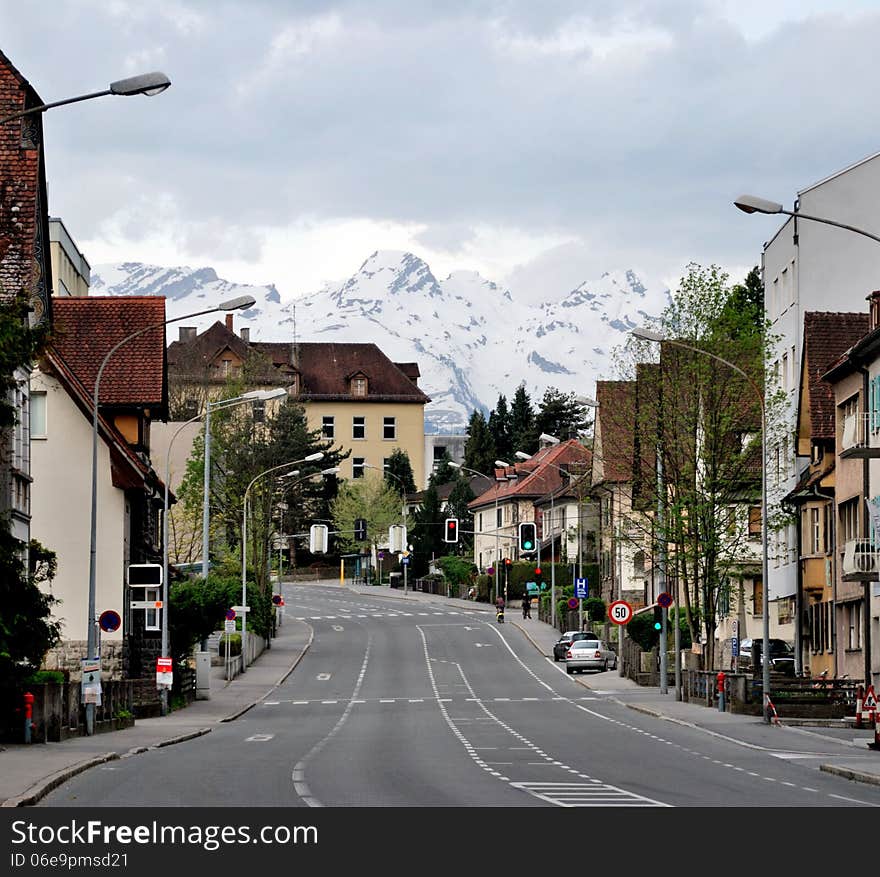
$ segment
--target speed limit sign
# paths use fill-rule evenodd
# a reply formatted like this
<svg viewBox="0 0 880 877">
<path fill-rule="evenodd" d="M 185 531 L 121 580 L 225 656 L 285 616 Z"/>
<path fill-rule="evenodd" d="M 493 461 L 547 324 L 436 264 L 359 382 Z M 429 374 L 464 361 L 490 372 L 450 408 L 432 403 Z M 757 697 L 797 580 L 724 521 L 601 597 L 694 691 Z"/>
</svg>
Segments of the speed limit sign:
<svg viewBox="0 0 880 877">
<path fill-rule="evenodd" d="M 608 608 L 608 614 L 610 622 L 620 625 L 625 625 L 631 620 L 633 613 L 632 605 L 622 600 L 618 600 L 611 603 Z"/>
</svg>

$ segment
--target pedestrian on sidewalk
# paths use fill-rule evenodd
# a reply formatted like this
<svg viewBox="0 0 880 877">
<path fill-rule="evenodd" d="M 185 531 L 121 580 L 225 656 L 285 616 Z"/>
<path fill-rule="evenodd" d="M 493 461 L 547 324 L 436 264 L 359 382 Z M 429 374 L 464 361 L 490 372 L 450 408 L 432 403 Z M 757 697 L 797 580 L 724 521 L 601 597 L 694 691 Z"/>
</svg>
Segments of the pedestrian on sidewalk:
<svg viewBox="0 0 880 877">
<path fill-rule="evenodd" d="M 523 619 L 531 618 L 531 611 L 530 607 L 531 603 L 531 596 L 529 593 L 525 593 L 522 599 L 522 607 Z"/>
</svg>

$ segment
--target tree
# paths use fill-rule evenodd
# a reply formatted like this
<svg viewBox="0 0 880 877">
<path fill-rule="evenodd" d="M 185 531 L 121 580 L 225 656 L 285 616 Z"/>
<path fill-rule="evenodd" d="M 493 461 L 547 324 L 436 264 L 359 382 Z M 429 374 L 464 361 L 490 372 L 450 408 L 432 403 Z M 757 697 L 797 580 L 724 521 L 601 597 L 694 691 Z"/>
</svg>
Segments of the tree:
<svg viewBox="0 0 880 877">
<path fill-rule="evenodd" d="M 4 517 L 0 531 L 0 688 L 15 685 L 39 668 L 47 652 L 59 642 L 61 623 L 50 619 L 52 610 L 57 601 L 52 595 L 41 590 L 40 585 L 54 578 L 57 566 L 56 555 L 34 539 L 27 545 L 30 569 L 26 568 L 23 560 L 25 544 L 11 535 L 8 519 Z"/>
<path fill-rule="evenodd" d="M 385 472 L 385 476 L 391 488 L 395 490 L 402 498 L 407 494 L 416 493 L 416 488 L 411 463 L 407 452 L 399 448 L 395 448 L 388 460 Z"/>
<path fill-rule="evenodd" d="M 490 476 L 495 467 L 494 461 L 497 457 L 496 445 L 485 418 L 482 412 L 475 410 L 472 414 L 467 427 L 468 437 L 464 451 L 464 465 L 473 470 Z"/>
<path fill-rule="evenodd" d="M 511 432 L 511 416 L 505 395 L 500 394 L 495 409 L 491 412 L 488 421 L 488 429 L 494 440 L 496 453 L 498 457 L 506 460 L 513 452 Z"/>
<path fill-rule="evenodd" d="M 475 495 L 470 485 L 470 479 L 459 471 L 458 476 L 447 500 L 446 511 L 448 517 L 456 517 L 459 521 L 459 533 L 458 554 L 471 554 L 474 540 L 473 531 L 473 516 L 468 508 L 468 504 L 474 499 Z"/>
<path fill-rule="evenodd" d="M 762 388 L 769 339 L 753 308 L 737 297 L 720 268 L 690 265 L 661 321 L 666 343 L 661 344 L 659 362 L 632 364 L 634 411 L 623 405 L 612 411 L 603 411 L 603 454 L 607 457 L 623 450 L 605 445 L 606 427 L 617 421 L 619 435 L 631 435 L 633 467 L 631 487 L 632 512 L 621 529 L 627 533 L 642 528 L 642 547 L 668 544 L 667 575 L 678 580 L 691 636 L 695 642 L 704 641 L 704 665 L 713 666 L 715 633 L 721 596 L 729 592 L 732 580 L 760 574 L 760 564 L 747 549 L 748 527 L 741 524 L 750 506 L 760 502 L 761 405 L 754 388 Z M 749 381 L 727 365 L 699 351 L 717 352 L 751 376 Z M 654 533 L 656 510 L 663 510 L 663 535 Z M 777 400 L 770 395 L 768 423 L 772 423 Z M 649 352 L 636 345 L 631 349 L 639 360 Z M 658 454 L 663 488 L 658 490 Z"/>
<path fill-rule="evenodd" d="M 511 423 L 510 430 L 512 451 L 521 451 L 531 454 L 538 450 L 538 432 L 536 428 L 535 413 L 523 382 L 515 392 L 511 408 Z"/>
<path fill-rule="evenodd" d="M 445 517 L 435 485 L 431 482 L 423 495 L 422 505 L 414 512 L 411 540 L 414 547 L 414 559 L 417 575 L 427 571 L 429 560 L 446 554 L 449 547 L 443 540 L 444 521 Z"/>
<path fill-rule="evenodd" d="M 441 459 L 436 462 L 435 467 L 430 476 L 429 483 L 436 487 L 453 482 L 461 475 L 460 471 L 450 465 L 451 461 L 448 451 L 446 451 Z"/>
<path fill-rule="evenodd" d="M 401 523 L 401 505 L 399 493 L 378 473 L 371 472 L 365 477 L 344 482 L 339 487 L 337 496 L 331 504 L 330 513 L 336 530 L 340 531 L 338 539 L 345 548 L 361 548 L 364 544 L 355 541 L 353 533 L 355 519 L 362 518 L 366 520 L 368 542 L 374 546 L 387 541 L 388 531 L 391 525 Z"/>
<path fill-rule="evenodd" d="M 535 430 L 539 433 L 545 433 L 563 440 L 576 438 L 590 427 L 592 421 L 588 415 L 585 406 L 575 401 L 576 397 L 574 393 L 563 393 L 554 388 L 548 388 L 545 392 L 535 419 Z"/>
</svg>

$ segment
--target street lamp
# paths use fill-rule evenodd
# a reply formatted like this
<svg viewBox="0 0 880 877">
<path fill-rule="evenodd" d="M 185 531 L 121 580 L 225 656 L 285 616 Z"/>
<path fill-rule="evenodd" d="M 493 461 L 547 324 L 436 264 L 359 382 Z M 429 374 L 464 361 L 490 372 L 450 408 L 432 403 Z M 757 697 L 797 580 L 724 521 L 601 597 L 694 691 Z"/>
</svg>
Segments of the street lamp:
<svg viewBox="0 0 880 877">
<path fill-rule="evenodd" d="M 767 214 L 782 214 L 801 219 L 814 221 L 826 224 L 859 234 L 880 243 L 880 237 L 863 229 L 822 217 L 784 209 L 782 205 L 756 196 L 748 195 L 741 195 L 734 201 L 734 205 L 739 209 L 748 214 L 758 213 Z"/>
<path fill-rule="evenodd" d="M 257 474 L 250 482 L 245 490 L 243 502 L 242 533 L 242 607 L 247 606 L 247 599 L 246 586 L 247 582 L 246 565 L 247 534 L 246 529 L 248 493 L 257 480 L 272 472 L 302 463 L 321 460 L 324 456 L 324 452 L 316 452 L 301 459 L 289 461 L 269 468 Z M 241 672 L 245 673 L 247 660 L 246 646 L 247 642 L 247 610 L 243 610 L 241 646 L 242 664 Z"/>
<path fill-rule="evenodd" d="M 114 345 L 103 357 L 96 376 L 93 394 L 92 463 L 91 482 L 91 513 L 87 636 L 87 657 L 100 659 L 99 655 L 94 654 L 96 646 L 95 627 L 97 515 L 97 464 L 99 404 L 99 386 L 105 368 L 113 354 L 127 342 L 148 332 L 178 321 L 222 310 L 227 311 L 250 307 L 256 300 L 251 296 L 240 296 L 211 308 L 151 324 L 128 335 Z M 86 735 L 93 735 L 95 703 L 86 703 Z M 166 598 L 167 582 L 163 582 L 163 598 Z M 166 602 L 163 601 L 163 614 L 166 610 Z"/>
<path fill-rule="evenodd" d="M 498 581 L 500 558 L 500 538 L 498 530 L 498 486 L 496 483 L 495 488 L 494 508 L 495 520 L 495 559 L 493 565 L 495 569 L 495 594 L 497 600 L 498 590 Z M 466 471 L 490 481 L 497 481 L 506 479 L 494 479 L 483 473 L 453 461 L 449 461 L 450 466 L 459 470 Z M 506 468 L 510 465 L 504 461 L 496 460 L 494 465 Z"/>
<path fill-rule="evenodd" d="M 210 416 L 212 408 L 218 410 L 246 401 L 265 401 L 286 395 L 287 391 L 282 386 L 272 390 L 262 391 L 251 391 L 229 400 L 207 401 L 205 413 L 203 497 L 202 548 L 202 577 L 207 578 L 209 571 L 209 555 L 210 549 L 209 538 L 210 498 L 210 467 L 211 437 Z"/>
<path fill-rule="evenodd" d="M 675 339 L 670 339 L 655 331 L 642 328 L 631 329 L 632 336 L 645 340 L 670 344 L 707 356 L 727 366 L 744 378 L 757 395 L 761 408 L 762 452 L 762 493 L 761 508 L 762 530 L 762 570 L 763 584 L 762 605 L 763 627 L 762 663 L 763 717 L 765 723 L 770 723 L 770 712 L 769 708 L 770 694 L 769 627 L 768 535 L 767 510 L 768 512 L 766 463 L 767 441 L 766 428 L 767 428 L 764 392 L 741 367 L 713 353 Z M 678 690 L 679 656 L 676 652 L 676 685 Z M 679 627 L 677 617 L 674 631 L 678 634 Z"/>
<path fill-rule="evenodd" d="M 171 81 L 164 73 L 158 72 L 137 75 L 110 83 L 109 88 L 105 90 L 73 97 L 34 107 L 26 110 L 20 111 L 0 119 L 0 124 L 25 116 L 43 112 L 56 107 L 109 95 L 126 96 L 142 94 L 152 96 L 160 93 L 170 87 Z"/>
</svg>

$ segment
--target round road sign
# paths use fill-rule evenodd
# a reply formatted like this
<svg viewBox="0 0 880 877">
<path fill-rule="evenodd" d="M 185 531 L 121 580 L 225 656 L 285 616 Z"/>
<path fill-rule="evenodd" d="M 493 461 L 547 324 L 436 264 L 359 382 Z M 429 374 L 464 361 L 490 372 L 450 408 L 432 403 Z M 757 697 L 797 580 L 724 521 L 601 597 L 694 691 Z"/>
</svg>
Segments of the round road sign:
<svg viewBox="0 0 880 877">
<path fill-rule="evenodd" d="M 119 629 L 121 625 L 121 616 L 115 610 L 105 610 L 99 617 L 99 625 L 102 631 L 107 632 L 113 632 Z"/>
<path fill-rule="evenodd" d="M 578 608 L 579 602 L 577 598 L 572 597 L 568 599 L 567 604 L 569 608 L 573 609 Z"/>
<path fill-rule="evenodd" d="M 234 609 L 227 609 L 225 615 L 226 620 L 234 620 L 236 617 L 236 613 Z"/>
<path fill-rule="evenodd" d="M 625 625 L 632 619 L 633 611 L 632 606 L 624 600 L 618 600 L 611 603 L 608 608 L 608 617 L 611 622 L 620 625 Z"/>
<path fill-rule="evenodd" d="M 673 603 L 673 599 L 671 595 L 667 592 L 661 592 L 657 598 L 657 602 L 661 607 L 665 608 L 669 608 Z"/>
</svg>

